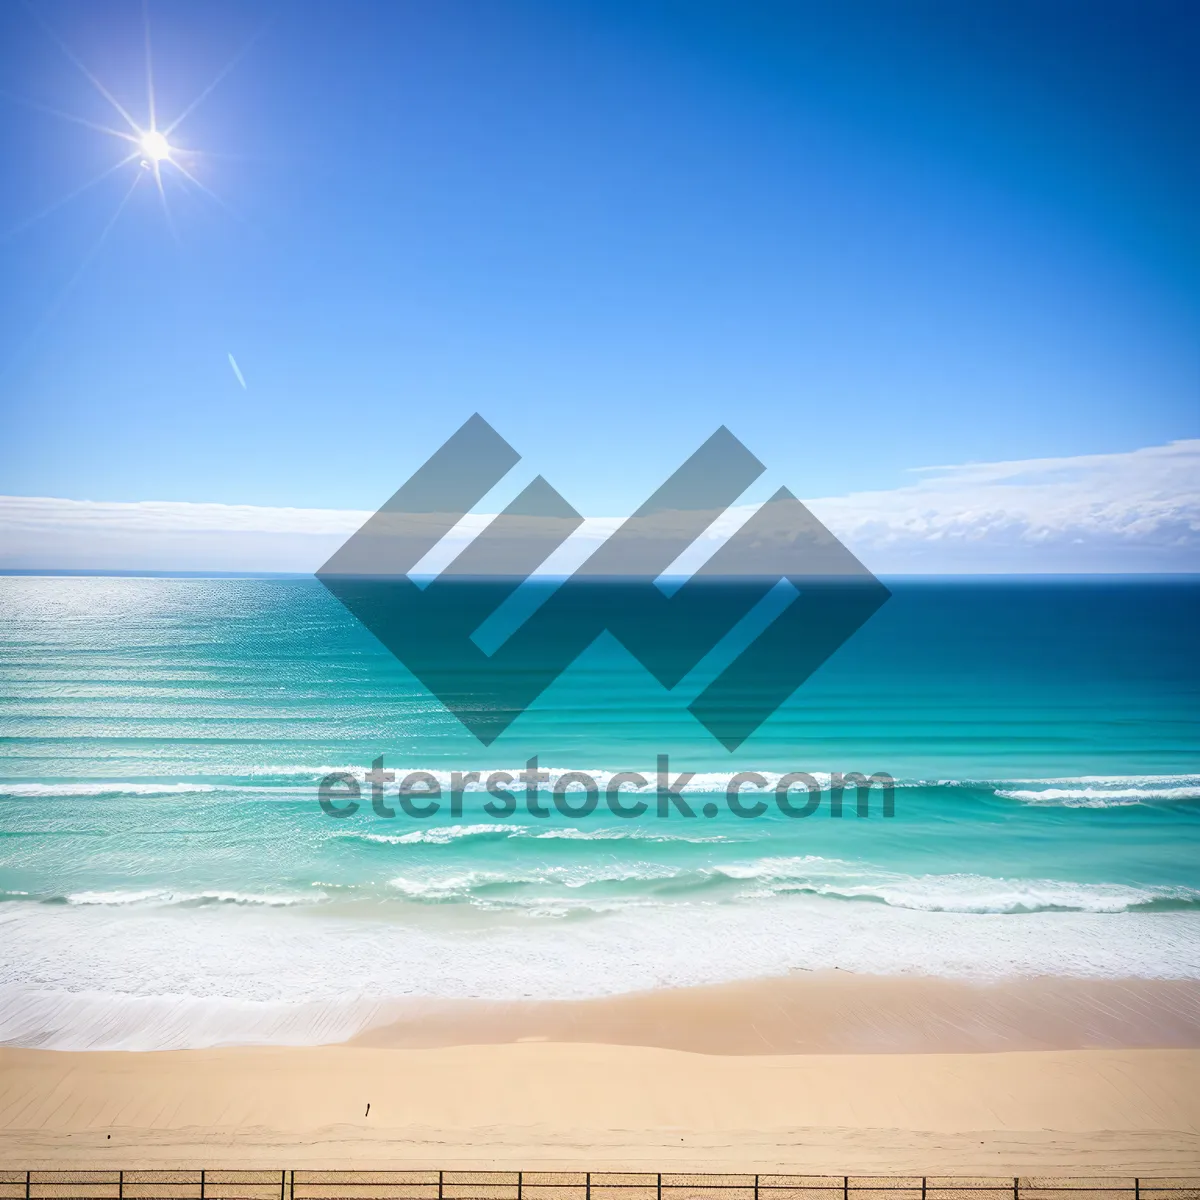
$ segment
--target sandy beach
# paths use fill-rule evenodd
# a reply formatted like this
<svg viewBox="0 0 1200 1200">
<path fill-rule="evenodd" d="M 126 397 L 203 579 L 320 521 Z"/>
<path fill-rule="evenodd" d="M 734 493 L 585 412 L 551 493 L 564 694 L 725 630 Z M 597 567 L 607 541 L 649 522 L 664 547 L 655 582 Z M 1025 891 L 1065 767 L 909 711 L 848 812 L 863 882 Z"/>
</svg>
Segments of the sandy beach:
<svg viewBox="0 0 1200 1200">
<path fill-rule="evenodd" d="M 420 1051 L 340 1047 L 227 1049 L 194 1052 L 81 1054 L 9 1050 L 0 1055 L 0 1156 L 11 1166 L 215 1166 L 364 1168 L 397 1167 L 754 1171 L 967 1174 L 1200 1174 L 1200 1051 L 1108 1051 L 1016 1052 L 989 1055 L 709 1056 L 648 1048 L 561 1044 L 519 1044 Z"/>
<path fill-rule="evenodd" d="M 986 982 L 923 977 L 869 976 L 831 969 L 687 988 L 666 988 L 572 1001 L 491 1002 L 479 1000 L 405 1001 L 382 1006 L 367 1029 L 351 1040 L 354 1045 L 416 1049 L 535 1040 L 656 1047 L 707 1054 L 752 1055 L 993 1052 L 1026 1050 L 1127 1049 L 1200 1049 L 1200 983 L 1190 980 L 1015 978 Z"/>
<path fill-rule="evenodd" d="M 148 1053 L 0 1050 L 0 1161 L 12 1167 L 199 1166 L 374 1168 L 798 1171 L 841 1173 L 1183 1175 L 1200 1172 L 1200 1044 L 1195 985 L 1047 980 L 982 987 L 948 982 L 822 978 L 776 980 L 567 1004 L 450 1007 L 376 1027 L 353 1044 L 321 1047 L 247 1047 Z M 789 1027 L 798 1040 L 826 1051 L 779 1052 Z M 1096 1045 L 1137 1027 L 1140 1046 Z M 860 1052 L 827 1052 L 838 1039 L 850 1039 Z M 880 1039 L 902 1049 L 880 1053 Z M 653 1044 L 674 1039 L 688 1049 Z M 837 1012 L 850 1014 L 840 1033 Z"/>
</svg>

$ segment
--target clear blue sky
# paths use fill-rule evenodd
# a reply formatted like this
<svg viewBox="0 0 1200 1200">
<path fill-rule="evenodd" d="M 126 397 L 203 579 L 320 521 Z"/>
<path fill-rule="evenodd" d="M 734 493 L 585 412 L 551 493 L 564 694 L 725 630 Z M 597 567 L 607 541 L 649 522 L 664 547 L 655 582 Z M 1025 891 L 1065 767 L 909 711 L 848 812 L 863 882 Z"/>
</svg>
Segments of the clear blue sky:
<svg viewBox="0 0 1200 1200">
<path fill-rule="evenodd" d="M 0 196 L 0 493 L 108 500 L 158 499 L 373 508 L 469 414 L 478 409 L 584 512 L 627 511 L 721 422 L 727 424 L 803 496 L 895 485 L 912 465 L 1123 451 L 1200 434 L 1199 7 L 1194 3 L 709 3 L 583 2 L 149 3 L 160 125 L 180 110 L 250 40 L 252 46 L 174 137 L 211 154 L 186 161 L 229 210 L 167 178 L 174 238 L 149 179 L 139 186 L 102 247 L 78 270 L 133 179 L 134 164 L 32 224 L 15 228 L 125 153 L 122 143 L 18 101 L 34 102 L 109 125 L 120 121 L 32 15 L 46 21 L 140 123 L 147 117 L 141 5 L 137 0 L 93 0 L 0 8 L 0 134 L 7 184 Z"/>
</svg>

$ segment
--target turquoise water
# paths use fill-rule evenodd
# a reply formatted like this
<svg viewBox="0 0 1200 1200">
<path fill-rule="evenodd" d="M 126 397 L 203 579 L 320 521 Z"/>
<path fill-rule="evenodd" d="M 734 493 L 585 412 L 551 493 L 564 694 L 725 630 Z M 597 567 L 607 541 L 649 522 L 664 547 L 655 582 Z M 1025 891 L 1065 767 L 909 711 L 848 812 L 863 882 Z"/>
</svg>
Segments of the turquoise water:
<svg viewBox="0 0 1200 1200">
<path fill-rule="evenodd" d="M 896 581 L 891 601 L 733 755 L 688 715 L 686 686 L 667 694 L 613 640 L 601 639 L 486 750 L 313 580 L 8 577 L 0 578 L 0 910 L 7 953 L 0 971 L 0 1038 L 38 1045 L 170 1045 L 242 1040 L 310 1041 L 353 1032 L 388 997 L 416 995 L 578 995 L 824 967 L 982 976 L 1053 973 L 1200 977 L 1200 583 L 1185 581 Z M 538 796 L 551 815 L 530 816 L 520 784 L 513 816 L 489 815 L 487 794 L 466 790 L 460 817 L 450 813 L 450 772 L 519 771 L 534 754 L 549 773 L 588 772 L 601 788 L 597 812 L 579 819 L 556 813 L 548 788 Z M 421 820 L 404 814 L 389 783 L 384 818 L 368 802 L 344 820 L 322 813 L 317 781 L 332 771 L 362 775 L 379 756 L 395 772 L 431 771 L 444 787 L 439 813 Z M 602 790 L 614 771 L 639 771 L 651 780 L 664 753 L 672 776 L 694 774 L 684 793 L 693 813 L 626 819 L 608 813 Z M 828 774 L 855 771 L 894 777 L 894 817 L 875 790 L 863 819 L 848 792 L 842 817 L 831 816 Z M 769 789 L 781 774 L 800 770 L 827 786 L 812 816 L 785 817 Z M 766 814 L 745 820 L 729 812 L 724 784 L 736 771 L 759 771 L 768 782 Z"/>
</svg>

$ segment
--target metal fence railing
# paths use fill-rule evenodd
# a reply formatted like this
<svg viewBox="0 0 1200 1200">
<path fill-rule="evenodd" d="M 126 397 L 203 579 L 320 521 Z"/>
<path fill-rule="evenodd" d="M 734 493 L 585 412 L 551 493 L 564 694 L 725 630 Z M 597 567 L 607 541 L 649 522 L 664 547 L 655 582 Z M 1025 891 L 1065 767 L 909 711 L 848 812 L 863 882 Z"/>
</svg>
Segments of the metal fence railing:
<svg viewBox="0 0 1200 1200">
<path fill-rule="evenodd" d="M 409 1170 L 0 1170 L 0 1200 L 1200 1200 L 1200 1177 L 835 1176 L 790 1174 L 702 1174 L 630 1172 L 573 1172 Z"/>
</svg>

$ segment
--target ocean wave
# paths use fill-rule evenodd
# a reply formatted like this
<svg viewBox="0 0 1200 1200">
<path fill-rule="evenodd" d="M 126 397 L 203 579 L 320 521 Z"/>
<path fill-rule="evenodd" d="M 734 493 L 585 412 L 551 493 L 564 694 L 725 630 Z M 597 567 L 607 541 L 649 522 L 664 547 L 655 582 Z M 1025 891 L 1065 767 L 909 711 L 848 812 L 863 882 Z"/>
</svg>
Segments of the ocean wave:
<svg viewBox="0 0 1200 1200">
<path fill-rule="evenodd" d="M 1030 804 L 1093 808 L 1121 807 L 1157 801 L 1181 801 L 1200 800 L 1200 786 L 1194 784 L 1169 787 L 1097 787 L 1093 786 L 1071 787 L 1046 787 L 1038 789 L 996 788 L 995 795 L 1001 798 L 1017 800 Z"/>
<path fill-rule="evenodd" d="M 339 840 L 391 845 L 446 845 L 470 840 L 487 841 L 514 839 L 594 841 L 633 841 L 654 843 L 719 844 L 734 840 L 724 835 L 696 836 L 663 833 L 642 827 L 616 828 L 609 826 L 591 829 L 577 827 L 549 828 L 524 824 L 475 824 L 433 827 L 401 834 L 387 834 L 367 832 L 350 832 L 333 834 Z"/>
<path fill-rule="evenodd" d="M 519 781 L 519 773 L 526 768 L 523 763 L 472 769 L 468 772 L 456 771 L 441 765 L 396 765 L 389 762 L 384 767 L 399 780 L 412 772 L 432 775 L 445 794 L 454 786 L 454 774 L 478 774 L 479 780 L 464 784 L 463 791 L 470 794 L 487 794 L 486 785 L 489 776 L 499 773 L 511 775 L 514 781 L 507 786 L 521 792 L 525 785 Z M 359 764 L 339 766 L 240 766 L 222 778 L 237 779 L 303 778 L 315 783 L 331 774 L 346 774 L 362 784 L 370 768 Z M 646 786 L 638 790 L 626 785 L 624 795 L 654 795 L 657 782 L 655 770 L 649 766 L 637 771 L 632 767 L 601 767 L 559 766 L 540 764 L 538 769 L 549 774 L 552 780 L 569 772 L 590 775 L 602 792 L 615 775 L 631 772 L 640 773 L 647 781 Z M 685 763 L 671 765 L 670 772 L 672 783 L 681 772 L 694 776 L 684 789 L 685 794 L 723 794 L 734 770 L 716 771 L 690 771 Z M 760 772 L 768 781 L 768 789 L 773 788 L 787 771 L 764 770 Z M 824 788 L 828 788 L 831 777 L 829 771 L 809 771 L 810 775 Z M 398 785 L 394 781 L 385 787 L 385 794 L 394 795 Z M 543 795 L 550 791 L 549 785 L 542 783 L 539 788 Z"/>
<path fill-rule="evenodd" d="M 658 843 L 677 842 L 691 844 L 723 844 L 735 840 L 725 835 L 693 836 L 660 833 L 641 828 L 615 829 L 610 827 L 593 830 L 587 830 L 577 827 L 566 827 L 529 833 L 538 840 L 581 840 L 590 841 L 631 840 Z"/>
<path fill-rule="evenodd" d="M 13 798 L 61 797 L 70 796 L 107 797 L 128 796 L 164 796 L 178 794 L 205 793 L 220 790 L 216 785 L 186 782 L 167 783 L 145 782 L 103 781 L 104 782 L 0 783 L 0 797 Z"/>
<path fill-rule="evenodd" d="M 0 797 L 22 798 L 171 796 L 204 793 L 252 793 L 256 799 L 292 799 L 316 794 L 312 786 L 330 774 L 348 774 L 365 787 L 366 768 L 359 766 L 292 766 L 275 764 L 260 767 L 240 765 L 225 776 L 205 773 L 193 779 L 176 777 L 170 780 L 77 780 L 0 782 Z M 1038 778 L 896 778 L 892 783 L 897 790 L 932 789 L 990 793 L 1000 799 L 1047 806 L 1093 808 L 1200 800 L 1200 775 L 1081 775 Z M 657 840 L 658 836 L 634 830 L 583 831 L 578 828 L 544 830 L 535 835 L 522 826 L 487 829 L 477 822 L 469 832 L 445 833 L 446 827 L 417 834 L 378 835 L 372 840 L 440 844 L 458 837 L 493 836 Z M 734 770 L 697 772 L 682 790 L 684 795 L 723 795 Z M 446 797 L 453 786 L 453 772 L 440 767 L 391 766 L 398 780 L 420 770 L 434 776 Z M 657 781 L 653 770 L 642 771 L 648 785 L 640 789 L 625 789 L 625 796 L 653 800 Z M 603 792 L 618 770 L 595 768 L 585 772 Z M 485 783 L 491 771 L 479 770 L 481 781 L 467 784 L 463 790 L 474 797 L 486 795 Z M 769 794 L 786 772 L 760 770 L 767 783 L 761 794 Z M 826 793 L 830 789 L 831 774 L 823 770 L 809 773 Z M 544 766 L 552 780 L 580 768 Z M 671 767 L 672 782 L 687 765 L 681 762 Z M 394 782 L 385 788 L 385 795 L 394 796 L 398 785 Z M 546 798 L 550 786 L 542 784 L 538 793 Z M 502 768 L 515 777 L 521 767 Z M 706 842 L 710 838 L 682 839 Z M 523 790 L 519 781 L 510 786 Z"/>
<path fill-rule="evenodd" d="M 1200 891 L 1183 887 L 1004 878 L 965 873 L 911 875 L 847 861 L 810 855 L 789 857 L 780 856 L 681 868 L 653 862 L 535 865 L 509 870 L 463 868 L 452 873 L 410 872 L 390 879 L 387 886 L 407 900 L 422 903 L 462 903 L 484 909 L 503 909 L 557 915 L 566 909 L 606 912 L 616 907 L 717 902 L 740 904 L 787 894 L 806 894 L 834 901 L 873 902 L 917 911 L 971 914 L 1007 914 L 1045 912 L 1115 913 L 1157 909 L 1200 908 Z"/>
<path fill-rule="evenodd" d="M 1089 775 L 1010 779 L 995 781 L 1001 783 L 1074 784 L 1108 786 L 1125 786 L 1184 785 L 1182 784 L 1200 785 L 1200 776 L 1189 774 L 1139 774 L 1137 775 Z"/>
<path fill-rule="evenodd" d="M 472 869 L 453 874 L 422 877 L 398 876 L 388 880 L 388 886 L 408 899 L 437 902 L 466 901 L 482 907 L 523 908 L 545 903 L 554 898 L 546 893 L 530 895 L 512 894 L 518 890 L 539 887 L 561 888 L 574 891 L 608 885 L 636 885 L 638 902 L 649 899 L 644 893 L 644 885 L 656 882 L 687 882 L 693 878 L 703 878 L 703 872 L 679 871 L 668 866 L 648 863 L 634 863 L 623 866 L 610 862 L 602 865 L 540 866 L 521 871 L 507 872 L 484 869 Z M 614 903 L 611 898 L 603 902 L 607 905 Z"/>
<path fill-rule="evenodd" d="M 71 906 L 106 906 L 119 907 L 147 905 L 169 907 L 198 907 L 208 905 L 227 905 L 278 907 L 289 907 L 317 903 L 327 898 L 325 894 L 315 890 L 310 895 L 247 893 L 225 890 L 214 890 L 195 892 L 183 892 L 161 889 L 146 889 L 137 891 L 87 891 L 72 893 L 57 899 Z"/>
<path fill-rule="evenodd" d="M 436 827 L 412 831 L 404 834 L 350 833 L 334 835 L 340 840 L 361 841 L 378 844 L 400 845 L 423 844 L 443 845 L 467 839 L 483 839 L 490 840 L 518 836 L 520 827 L 494 824 L 474 824 L 470 825 Z"/>
<path fill-rule="evenodd" d="M 921 912 L 994 915 L 1063 912 L 1103 914 L 1200 908 L 1200 891 L 1190 887 L 996 877 L 972 873 L 907 874 L 859 862 L 805 855 L 775 856 L 689 866 L 643 861 L 622 862 L 609 857 L 597 862 L 560 864 L 541 862 L 504 866 L 460 866 L 453 870 L 411 870 L 374 883 L 313 885 L 307 892 L 246 892 L 219 889 L 183 890 L 164 888 L 89 890 L 45 897 L 11 890 L 0 894 L 0 901 L 79 908 L 149 909 L 242 908 L 300 908 L 327 903 L 335 892 L 352 899 L 387 900 L 424 905 L 464 905 L 481 910 L 541 916 L 610 912 L 627 908 L 723 905 L 744 908 L 777 897 L 806 894 L 832 903 L 875 904 Z"/>
<path fill-rule="evenodd" d="M 1006 879 L 965 873 L 913 875 L 882 871 L 807 856 L 802 858 L 765 858 L 749 864 L 718 866 L 715 870 L 736 880 L 758 883 L 760 887 L 744 894 L 745 899 L 794 892 L 844 900 L 866 900 L 918 911 L 971 914 L 1005 914 L 1072 911 L 1099 914 L 1151 909 L 1200 907 L 1200 891 L 1182 887 L 1160 887 L 1038 879 Z"/>
<path fill-rule="evenodd" d="M 1146 803 L 1200 800 L 1200 775 L 1082 775 L 1034 778 L 974 779 L 899 779 L 894 782 L 897 789 L 933 788 L 988 792 L 998 798 L 1045 806 L 1091 808 L 1119 807 Z"/>
<path fill-rule="evenodd" d="M 300 777 L 317 781 L 327 775 L 337 773 L 346 773 L 355 775 L 361 778 L 368 768 L 358 765 L 344 765 L 340 766 L 328 765 L 313 766 L 305 765 L 262 765 L 244 764 L 237 767 L 236 771 L 231 770 L 226 777 L 278 777 L 283 778 Z"/>
</svg>

